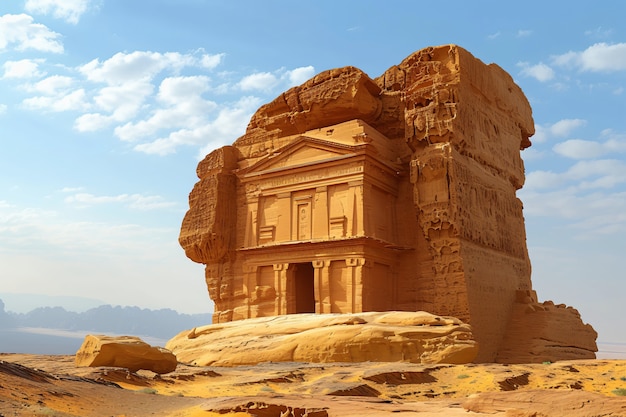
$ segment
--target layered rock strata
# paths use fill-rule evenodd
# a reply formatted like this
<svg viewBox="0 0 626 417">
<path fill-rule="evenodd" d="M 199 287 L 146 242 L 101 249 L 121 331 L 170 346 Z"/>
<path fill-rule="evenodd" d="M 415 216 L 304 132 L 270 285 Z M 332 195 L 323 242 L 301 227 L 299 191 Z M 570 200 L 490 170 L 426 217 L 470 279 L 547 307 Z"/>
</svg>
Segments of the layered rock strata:
<svg viewBox="0 0 626 417">
<path fill-rule="evenodd" d="M 229 323 L 209 325 L 182 332 L 167 343 L 166 348 L 172 351 L 180 362 L 201 366 L 226 366 L 249 365 L 267 362 L 311 362 L 315 363 L 380 361 L 384 362 L 447 363 L 459 364 L 471 362 L 478 352 L 478 346 L 472 336 L 470 327 L 455 318 L 437 316 L 423 312 L 370 312 L 355 314 L 312 314 L 290 315 L 251 319 Z"/>
<path fill-rule="evenodd" d="M 541 338 L 528 320 L 535 320 L 516 307 L 517 294 L 532 291 L 522 205 L 515 192 L 524 184 L 524 167 L 519 151 L 528 147 L 535 128 L 528 100 L 509 75 L 495 64 L 486 65 L 458 46 L 448 45 L 419 50 L 374 80 L 354 66 L 329 70 L 285 92 L 254 114 L 244 135 L 228 146 L 215 150 L 199 163 L 197 173 L 200 179 L 190 194 L 190 208 L 183 221 L 179 240 L 189 258 L 206 266 L 205 277 L 210 296 L 215 304 L 214 323 L 296 313 L 357 313 L 365 311 L 426 311 L 439 315 L 456 317 L 470 324 L 480 348 L 476 361 L 495 361 L 511 326 L 529 329 L 521 338 Z M 595 332 L 582 332 L 585 340 L 558 340 L 558 344 L 581 347 L 573 357 L 566 349 L 557 350 L 560 358 L 594 357 Z M 564 329 L 585 327 L 578 315 L 548 312 Z M 507 344 L 515 343 L 513 336 L 507 336 Z"/>
</svg>

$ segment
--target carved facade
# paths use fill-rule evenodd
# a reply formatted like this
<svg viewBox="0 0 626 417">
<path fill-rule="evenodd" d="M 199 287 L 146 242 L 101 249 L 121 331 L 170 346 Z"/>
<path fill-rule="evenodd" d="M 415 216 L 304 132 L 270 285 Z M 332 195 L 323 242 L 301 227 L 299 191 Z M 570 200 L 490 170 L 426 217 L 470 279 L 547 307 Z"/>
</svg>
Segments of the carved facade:
<svg viewBox="0 0 626 417">
<path fill-rule="evenodd" d="M 534 334 L 510 336 L 508 328 L 524 328 L 520 312 L 538 305 L 531 283 L 522 206 L 515 193 L 524 183 L 524 166 L 519 151 L 529 146 L 534 127 L 530 107 L 521 90 L 503 70 L 494 65 L 485 65 L 461 48 L 450 45 L 418 51 L 374 80 L 353 66 L 327 71 L 288 91 L 258 110 L 251 120 L 246 133 L 233 144 L 210 153 L 198 166 L 199 181 L 190 195 L 190 208 L 182 224 L 180 242 L 189 258 L 206 265 L 206 282 L 215 307 L 214 322 L 296 313 L 347 313 L 367 311 L 426 311 L 440 315 L 454 316 L 471 324 L 480 348 L 479 361 L 497 361 L 499 352 L 508 352 L 504 361 L 513 361 L 510 346 Z M 592 356 L 596 333 L 571 308 L 549 316 L 587 336 L 575 354 L 552 351 L 557 357 L 582 358 Z"/>
<path fill-rule="evenodd" d="M 340 313 L 393 310 L 398 303 L 398 263 L 416 248 L 402 245 L 398 238 L 396 207 L 401 180 L 406 174 L 385 147 L 387 139 L 362 121 L 352 121 L 339 125 L 313 131 L 296 137 L 287 145 L 237 173 L 238 181 L 245 193 L 240 197 L 246 222 L 243 247 L 239 248 L 244 266 L 244 290 L 246 298 L 255 302 L 233 308 L 233 318 L 299 313 Z"/>
</svg>

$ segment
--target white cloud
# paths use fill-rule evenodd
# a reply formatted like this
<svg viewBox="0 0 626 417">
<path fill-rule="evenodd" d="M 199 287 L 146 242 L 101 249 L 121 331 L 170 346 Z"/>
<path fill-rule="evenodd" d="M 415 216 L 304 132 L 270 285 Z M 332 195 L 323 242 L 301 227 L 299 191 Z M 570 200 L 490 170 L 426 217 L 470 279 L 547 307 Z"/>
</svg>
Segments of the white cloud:
<svg viewBox="0 0 626 417">
<path fill-rule="evenodd" d="M 118 53 L 103 62 L 97 59 L 91 61 L 83 66 L 79 67 L 79 71 L 85 75 L 87 79 L 91 81 L 105 83 L 109 85 L 121 85 L 128 82 L 135 82 L 140 81 L 149 82 L 159 73 L 164 70 L 168 70 L 176 72 L 188 66 L 198 66 L 202 65 L 203 60 L 207 60 L 206 55 L 199 59 L 193 55 L 174 52 L 162 53 L 146 51 L 136 51 L 131 53 Z"/>
<path fill-rule="evenodd" d="M 22 103 L 25 107 L 33 110 L 38 109 L 47 110 L 55 112 L 60 112 L 73 110 L 76 111 L 83 111 L 89 108 L 86 98 L 86 94 L 84 89 L 79 89 L 68 93 L 51 96 L 44 96 L 32 97 L 24 100 Z"/>
<path fill-rule="evenodd" d="M 532 143 L 542 143 L 547 141 L 549 137 L 549 134 L 548 129 L 541 125 L 535 125 L 535 134 L 531 137 Z"/>
<path fill-rule="evenodd" d="M 244 133 L 248 122 L 251 116 L 261 103 L 260 99 L 255 97 L 244 97 L 230 105 L 222 105 L 217 117 L 203 125 L 193 129 L 182 129 L 172 132 L 167 136 L 148 143 L 143 143 L 135 146 L 135 150 L 149 154 L 166 155 L 174 152 L 179 145 L 201 145 L 199 159 L 217 147 L 232 143 L 237 137 Z"/>
<path fill-rule="evenodd" d="M 200 60 L 200 65 L 205 68 L 208 69 L 213 69 L 219 65 L 222 61 L 225 55 L 226 54 L 220 53 L 222 54 L 209 55 L 211 54 L 203 54 Z"/>
<path fill-rule="evenodd" d="M 89 0 L 27 0 L 25 6 L 25 10 L 31 13 L 52 14 L 55 18 L 64 20 L 70 23 L 77 24 L 81 16 L 87 9 L 89 4 Z"/>
<path fill-rule="evenodd" d="M 534 32 L 531 30 L 518 30 L 516 37 L 519 38 L 527 37 L 531 35 Z"/>
<path fill-rule="evenodd" d="M 605 43 L 597 43 L 580 52 L 571 51 L 564 54 L 553 57 L 553 61 L 556 65 L 573 68 L 577 68 L 582 71 L 601 72 L 626 71 L 626 43 L 609 44 Z"/>
<path fill-rule="evenodd" d="M 546 153 L 533 147 L 529 147 L 531 148 L 527 148 L 522 151 L 522 157 L 525 162 L 531 161 L 535 161 L 543 159 L 546 155 Z"/>
<path fill-rule="evenodd" d="M 301 84 L 311 78 L 315 75 L 315 70 L 313 66 L 307 66 L 305 67 L 300 67 L 290 71 L 287 71 L 287 76 L 289 80 L 289 87 Z"/>
<path fill-rule="evenodd" d="M 573 131 L 578 128 L 586 125 L 586 121 L 583 119 L 562 119 L 549 127 L 549 130 L 552 135 L 560 137 L 564 137 L 568 135 Z"/>
<path fill-rule="evenodd" d="M 193 100 L 198 98 L 209 89 L 209 85 L 210 79 L 205 76 L 188 76 L 184 77 L 169 77 L 164 79 L 160 85 L 157 100 L 166 104 L 175 105 L 188 100 Z"/>
<path fill-rule="evenodd" d="M 35 110 L 40 110 L 56 112 L 71 111 L 85 111 L 90 108 L 86 91 L 81 88 L 72 89 L 75 81 L 70 77 L 65 76 L 53 75 L 42 80 L 34 84 L 25 85 L 24 88 L 28 91 L 37 93 L 41 95 L 31 97 L 23 100 L 22 105 L 28 109 Z"/>
<path fill-rule="evenodd" d="M 65 198 L 66 203 L 75 205 L 82 208 L 104 204 L 122 204 L 132 209 L 143 210 L 150 210 L 166 208 L 176 206 L 176 203 L 166 201 L 160 196 L 147 196 L 140 194 L 122 194 L 114 196 L 98 196 L 88 193 L 78 193 Z"/>
<path fill-rule="evenodd" d="M 144 104 L 155 90 L 153 84 L 142 79 L 137 80 L 131 80 L 121 85 L 108 86 L 100 89 L 93 99 L 95 107 L 103 111 L 111 114 L 109 115 L 111 119 L 119 122 L 123 122 L 135 117 Z"/>
<path fill-rule="evenodd" d="M 255 91 L 269 92 L 282 85 L 286 88 L 301 84 L 310 78 L 315 74 L 315 70 L 313 66 L 308 66 L 304 67 L 299 67 L 292 70 L 286 70 L 282 68 L 273 73 L 265 72 L 254 73 L 244 77 L 237 85 L 243 91 Z"/>
<path fill-rule="evenodd" d="M 626 135 L 620 135 L 616 134 L 610 130 L 605 130 L 601 135 L 607 139 L 604 141 L 596 141 L 577 139 L 568 140 L 557 144 L 552 148 L 555 152 L 563 156 L 574 159 L 592 159 L 604 156 L 609 154 L 626 153 Z"/>
<path fill-rule="evenodd" d="M 201 97 L 209 88 L 209 78 L 204 76 L 190 76 L 188 77 L 172 77 L 164 79 L 160 86 L 156 101 L 165 107 L 155 109 L 149 118 L 135 122 L 130 122 L 115 128 L 115 135 L 124 141 L 132 141 L 153 135 L 161 129 L 193 129 L 208 123 L 208 118 L 212 110 L 216 108 L 217 104 Z"/>
<path fill-rule="evenodd" d="M 40 64 L 46 61 L 43 59 L 24 59 L 16 61 L 7 61 L 3 64 L 4 72 L 3 78 L 39 78 L 45 76 L 45 72 L 39 70 L 39 64 Z"/>
<path fill-rule="evenodd" d="M 526 182 L 523 189 L 527 192 L 533 192 L 539 190 L 561 188 L 565 188 L 576 191 L 598 188 L 610 188 L 622 183 L 626 183 L 626 162 L 615 159 L 596 159 L 598 160 L 579 161 L 572 165 L 565 171 L 558 173 L 540 170 L 529 172 L 526 176 Z"/>
<path fill-rule="evenodd" d="M 35 288 L 41 293 L 89 297 L 95 293 L 107 303 L 156 308 L 167 306 L 185 312 L 210 311 L 211 307 L 203 282 L 192 277 L 202 277 L 202 267 L 188 260 L 177 244 L 178 227 L 154 227 L 128 222 L 80 221 L 62 216 L 64 212 L 59 212 L 29 207 L 21 207 L 6 201 L 0 201 L 0 240 L 4 245 L 0 255 L 3 277 L 12 277 L 2 281 L 3 290 L 11 292 L 28 292 Z M 165 286 L 166 290 L 144 291 L 154 287 L 154 282 L 167 282 L 175 276 L 183 277 L 179 289 Z M 185 291 L 200 294 L 195 300 L 185 295 Z M 185 301 L 177 303 L 178 299 Z"/>
<path fill-rule="evenodd" d="M 626 162 L 618 159 L 598 159 L 594 160 L 580 160 L 562 172 L 534 171 L 528 173 L 525 186 L 518 194 L 524 205 L 525 216 L 537 216 L 554 218 L 556 223 L 564 218 L 569 226 L 580 231 L 581 238 L 626 232 L 626 192 L 622 190 L 626 182 Z"/>
<path fill-rule="evenodd" d="M 539 125 L 535 125 L 535 133 L 531 139 L 533 143 L 543 143 L 554 137 L 565 137 L 578 128 L 586 125 L 586 120 L 582 119 L 563 119 L 551 124 Z"/>
<path fill-rule="evenodd" d="M 70 253 L 74 256 L 84 250 L 96 250 L 101 253 L 105 251 L 118 250 L 122 252 L 131 248 L 139 250 L 141 246 L 149 246 L 158 236 L 163 234 L 163 230 L 152 229 L 134 224 L 113 224 L 94 222 L 83 222 L 64 219 L 61 213 L 55 211 L 29 207 L 25 208 L 6 203 L 0 205 L 0 239 L 7 243 L 6 248 L 18 249 L 25 248 L 31 253 L 36 251 L 40 248 L 54 248 Z"/>
<path fill-rule="evenodd" d="M 15 15 L 11 14 L 0 15 L 0 51 L 6 49 L 13 44 L 18 51 L 23 51 L 31 49 L 43 52 L 62 53 L 64 49 L 62 44 L 59 39 L 61 35 L 52 31 L 43 24 L 34 23 L 32 16 L 24 14 Z"/>
<path fill-rule="evenodd" d="M 501 32 L 499 31 L 497 32 L 496 32 L 487 36 L 488 39 L 492 40 L 498 38 L 501 34 Z"/>
<path fill-rule="evenodd" d="M 0 115 L 4 114 L 7 111 L 8 107 L 6 104 L 0 104 Z"/>
<path fill-rule="evenodd" d="M 263 72 L 259 73 L 255 73 L 244 77 L 238 84 L 242 91 L 251 91 L 255 90 L 268 92 L 273 89 L 277 85 L 279 80 L 276 76 L 271 73 L 267 72 Z"/>
<path fill-rule="evenodd" d="M 160 72 L 177 73 L 185 68 L 194 67 L 206 69 L 213 68 L 221 62 L 223 54 L 211 55 L 183 54 L 172 52 L 163 53 L 144 51 L 137 51 L 129 53 L 118 53 L 103 62 L 97 59 L 77 68 L 89 82 L 105 84 L 92 94 L 93 98 L 92 108 L 100 111 L 80 115 L 75 121 L 74 128 L 81 132 L 96 131 L 120 123 L 125 124 L 116 126 L 116 134 L 123 140 L 132 140 L 154 132 L 159 129 L 159 120 L 179 118 L 184 115 L 186 119 L 179 122 L 190 121 L 193 117 L 183 114 L 183 110 L 197 114 L 212 106 L 197 101 L 185 102 L 189 97 L 169 97 L 171 101 L 179 100 L 177 113 L 166 114 L 160 107 L 158 100 L 168 100 L 168 91 L 162 91 L 154 104 L 155 79 Z M 152 123 L 141 120 L 134 122 L 129 122 L 138 115 L 152 109 Z M 161 86 L 167 90 L 168 80 L 177 77 L 166 77 Z M 204 83 L 208 84 L 208 77 L 200 76 Z M 198 88 L 197 84 L 189 88 Z M 196 109 L 191 107 L 198 104 Z M 200 89 L 205 92 L 206 87 Z"/>
<path fill-rule="evenodd" d="M 531 65 L 526 62 L 521 62 L 516 65 L 523 68 L 520 72 L 522 76 L 534 78 L 541 82 L 545 82 L 550 80 L 554 78 L 554 72 L 551 67 L 541 62 L 535 65 Z"/>
<path fill-rule="evenodd" d="M 591 141 L 578 139 L 572 139 L 557 144 L 552 148 L 556 153 L 569 158 L 578 159 L 593 159 L 602 156 L 605 152 L 601 143 Z"/>
<path fill-rule="evenodd" d="M 589 238 L 600 235 L 620 234 L 626 232 L 626 192 L 616 192 L 598 191 L 587 193 L 571 188 L 567 188 L 546 192 L 528 192 L 521 190 L 520 197 L 524 203 L 524 212 L 526 216 L 549 217 L 557 219 L 567 219 L 572 228 L 579 230 L 581 234 L 577 237 L 584 238 Z"/>
<path fill-rule="evenodd" d="M 82 132 L 92 132 L 100 130 L 106 128 L 116 121 L 110 116 L 104 115 L 100 113 L 87 113 L 78 117 L 75 121 L 73 126 L 77 131 Z"/>
<path fill-rule="evenodd" d="M 70 77 L 57 75 L 53 75 L 42 80 L 36 83 L 31 85 L 27 85 L 26 88 L 28 91 L 40 93 L 48 95 L 56 95 L 68 90 L 74 84 L 74 80 Z"/>
<path fill-rule="evenodd" d="M 526 180 L 523 188 L 527 193 L 529 189 L 530 190 L 535 190 L 555 188 L 560 186 L 566 181 L 561 174 L 555 173 L 550 171 L 536 170 L 526 174 Z"/>
<path fill-rule="evenodd" d="M 137 51 L 126 53 L 117 53 L 107 59 L 96 59 L 75 68 L 64 68 L 65 74 L 52 75 L 37 82 L 23 85 L 25 90 L 35 94 L 22 102 L 27 109 L 56 112 L 72 110 L 79 113 L 74 122 L 74 129 L 80 132 L 91 132 L 111 128 L 115 136 L 123 141 L 134 143 L 133 149 L 140 152 L 163 155 L 175 152 L 179 146 L 196 146 L 204 150 L 230 143 L 244 132 L 251 115 L 274 91 L 300 84 L 314 75 L 314 67 L 306 66 L 289 70 L 282 68 L 272 72 L 257 72 L 233 81 L 234 72 L 220 72 L 213 74 L 221 82 L 215 86 L 206 72 L 216 67 L 222 62 L 224 54 L 209 55 L 199 50 L 190 54 Z M 247 96 L 218 104 L 211 96 L 241 95 L 241 91 L 257 91 L 264 98 Z"/>
</svg>

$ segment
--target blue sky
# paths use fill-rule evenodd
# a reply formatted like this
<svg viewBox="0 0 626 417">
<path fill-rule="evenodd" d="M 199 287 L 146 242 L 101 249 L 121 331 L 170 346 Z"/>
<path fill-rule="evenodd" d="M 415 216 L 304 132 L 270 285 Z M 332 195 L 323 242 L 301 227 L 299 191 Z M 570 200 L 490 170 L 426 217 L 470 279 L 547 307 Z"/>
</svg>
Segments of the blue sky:
<svg viewBox="0 0 626 417">
<path fill-rule="evenodd" d="M 528 180 L 519 195 L 524 204 L 534 286 L 540 298 L 575 306 L 600 334 L 601 342 L 626 343 L 623 320 L 626 316 L 624 259 L 626 244 L 626 62 L 626 3 L 614 1 L 578 2 L 525 2 L 449 1 L 438 10 L 437 3 L 421 1 L 263 1 L 153 0 L 149 2 L 120 0 L 6 0 L 0 6 L 0 294 L 31 293 L 94 298 L 106 303 L 154 308 L 171 308 L 187 313 L 212 311 L 204 284 L 202 267 L 186 259 L 176 240 L 199 159 L 214 148 L 233 142 L 244 130 L 251 114 L 262 104 L 321 71 L 347 65 L 357 66 L 374 78 L 417 49 L 455 42 L 485 62 L 496 62 L 513 76 L 531 102 L 537 131 L 531 148 L 523 152 Z M 7 304 L 8 309 L 20 310 L 20 303 Z"/>
</svg>

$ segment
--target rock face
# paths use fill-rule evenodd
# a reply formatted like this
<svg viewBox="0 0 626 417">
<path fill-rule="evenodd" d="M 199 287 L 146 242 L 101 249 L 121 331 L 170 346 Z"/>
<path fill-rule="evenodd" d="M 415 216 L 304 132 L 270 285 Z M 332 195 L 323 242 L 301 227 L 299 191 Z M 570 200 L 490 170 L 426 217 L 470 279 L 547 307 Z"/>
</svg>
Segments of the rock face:
<svg viewBox="0 0 626 417">
<path fill-rule="evenodd" d="M 312 314 L 290 315 L 251 319 L 237 322 L 210 325 L 182 332 L 167 343 L 166 348 L 174 352 L 179 360 L 184 363 L 203 366 L 228 366 L 257 364 L 264 362 L 364 362 L 368 361 L 430 363 L 467 363 L 475 359 L 479 347 L 472 337 L 470 327 L 454 318 L 436 316 L 423 312 L 370 312 L 355 314 Z"/>
<path fill-rule="evenodd" d="M 595 340 L 597 335 L 591 326 L 583 323 L 577 310 L 562 304 L 556 305 L 550 301 L 538 303 L 534 292 L 529 293 L 519 292 L 513 311 L 511 322 L 497 356 L 496 362 L 503 363 L 533 363 L 549 361 L 554 362 L 563 358 L 574 359 L 588 359 L 591 352 L 597 351 Z"/>
<path fill-rule="evenodd" d="M 161 374 L 169 373 L 176 369 L 178 362 L 175 355 L 165 349 L 151 346 L 137 337 L 127 336 L 121 336 L 87 335 L 75 356 L 75 366 L 96 367 L 103 366 L 127 368 L 130 372 L 135 372 L 141 369 L 148 370 Z"/>
<path fill-rule="evenodd" d="M 519 151 L 529 146 L 534 125 L 528 100 L 509 75 L 495 64 L 486 65 L 458 46 L 448 45 L 419 50 L 374 80 L 353 66 L 326 71 L 261 107 L 253 116 L 244 135 L 228 146 L 215 150 L 198 164 L 198 181 L 189 197 L 190 208 L 183 221 L 179 240 L 189 258 L 206 265 L 205 277 L 210 297 L 215 303 L 214 323 L 251 318 L 300 313 L 357 313 L 365 311 L 426 311 L 439 315 L 456 317 L 470 324 L 480 348 L 476 361 L 495 361 L 504 343 L 515 344 L 516 337 L 535 339 L 544 337 L 527 321 L 535 319 L 516 306 L 520 294 L 533 294 L 521 201 L 515 195 L 524 183 L 524 167 Z M 549 309 L 543 322 L 557 322 L 566 328 L 585 328 L 584 341 L 566 337 L 557 343 L 576 347 L 575 358 L 595 356 L 595 333 L 584 325 L 578 315 Z M 556 351 L 552 349 L 536 351 L 536 361 Z M 561 358 L 572 358 L 567 349 L 557 349 Z M 508 336 L 510 327 L 527 329 Z M 514 362 L 515 354 L 500 356 Z"/>
</svg>

